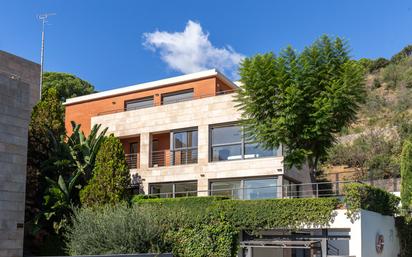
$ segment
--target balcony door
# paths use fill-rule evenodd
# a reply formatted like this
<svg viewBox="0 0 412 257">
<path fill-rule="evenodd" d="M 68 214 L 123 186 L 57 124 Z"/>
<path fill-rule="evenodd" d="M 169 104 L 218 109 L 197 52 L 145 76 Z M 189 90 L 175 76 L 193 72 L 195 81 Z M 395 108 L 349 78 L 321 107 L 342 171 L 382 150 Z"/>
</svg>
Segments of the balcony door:
<svg viewBox="0 0 412 257">
<path fill-rule="evenodd" d="M 181 131 L 176 131 L 172 132 L 171 152 L 172 156 L 172 164 L 177 165 L 197 163 L 198 143 L 198 133 L 197 129 L 191 129 L 187 130 Z"/>
</svg>

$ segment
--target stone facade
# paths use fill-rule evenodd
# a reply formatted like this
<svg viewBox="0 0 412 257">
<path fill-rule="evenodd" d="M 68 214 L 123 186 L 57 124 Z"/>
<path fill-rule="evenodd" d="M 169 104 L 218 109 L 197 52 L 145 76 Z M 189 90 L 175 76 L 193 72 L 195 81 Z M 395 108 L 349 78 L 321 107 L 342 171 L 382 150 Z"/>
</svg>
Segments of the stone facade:
<svg viewBox="0 0 412 257">
<path fill-rule="evenodd" d="M 23 254 L 24 221 L 25 199 L 26 171 L 28 126 L 32 108 L 39 98 L 39 83 L 40 65 L 2 51 L 0 51 L 0 257 L 21 257 Z"/>
<path fill-rule="evenodd" d="M 136 173 L 141 177 L 144 192 L 148 193 L 149 184 L 153 183 L 187 181 L 197 181 L 197 189 L 202 192 L 197 195 L 208 195 L 210 180 L 234 178 L 261 177 L 278 176 L 278 185 L 282 185 L 283 175 L 301 182 L 309 182 L 308 172 L 299 172 L 295 169 L 287 170 L 284 166 L 281 154 L 275 157 L 271 157 L 220 162 L 209 162 L 209 129 L 210 125 L 232 122 L 240 120 L 240 113 L 235 106 L 233 99 L 234 93 L 216 96 L 136 110 L 92 117 L 91 124 L 101 124 L 102 128 L 109 127 L 108 133 L 112 133 L 121 139 L 140 136 L 140 168 L 132 170 L 132 175 Z M 159 167 L 149 167 L 150 153 L 150 134 L 191 127 L 198 127 L 198 160 L 196 164 Z"/>
</svg>

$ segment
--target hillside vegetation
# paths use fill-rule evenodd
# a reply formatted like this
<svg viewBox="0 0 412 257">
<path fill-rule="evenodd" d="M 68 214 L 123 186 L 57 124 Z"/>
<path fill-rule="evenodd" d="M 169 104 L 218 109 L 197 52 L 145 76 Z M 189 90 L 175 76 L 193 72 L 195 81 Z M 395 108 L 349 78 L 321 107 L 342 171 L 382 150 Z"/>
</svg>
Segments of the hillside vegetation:
<svg viewBox="0 0 412 257">
<path fill-rule="evenodd" d="M 338 142 L 329 152 L 329 156 L 325 163 L 325 170 L 329 172 L 342 171 L 346 170 L 355 172 L 355 178 L 362 178 L 371 177 L 378 178 L 397 177 L 399 174 L 401 149 L 404 140 L 410 137 L 412 129 L 412 45 L 409 45 L 389 60 L 381 58 L 375 60 L 365 59 L 358 60 L 366 68 L 366 86 L 367 96 L 358 113 L 358 119 L 353 125 L 340 133 Z"/>
</svg>

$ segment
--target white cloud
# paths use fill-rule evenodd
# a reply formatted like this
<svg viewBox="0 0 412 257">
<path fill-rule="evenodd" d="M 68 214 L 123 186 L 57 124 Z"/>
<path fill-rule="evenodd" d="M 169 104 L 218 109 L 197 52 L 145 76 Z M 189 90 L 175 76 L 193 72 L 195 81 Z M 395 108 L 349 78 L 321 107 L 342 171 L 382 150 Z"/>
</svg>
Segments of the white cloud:
<svg viewBox="0 0 412 257">
<path fill-rule="evenodd" d="M 232 76 L 237 72 L 238 63 L 245 57 L 241 54 L 236 52 L 230 46 L 219 48 L 212 45 L 208 38 L 209 34 L 204 32 L 200 24 L 189 20 L 183 32 L 173 32 L 157 31 L 150 33 L 144 33 L 143 37 L 144 41 L 143 45 L 154 51 L 158 51 L 162 60 L 172 69 L 181 72 L 185 74 L 209 69 L 216 68 L 225 73 Z"/>
</svg>

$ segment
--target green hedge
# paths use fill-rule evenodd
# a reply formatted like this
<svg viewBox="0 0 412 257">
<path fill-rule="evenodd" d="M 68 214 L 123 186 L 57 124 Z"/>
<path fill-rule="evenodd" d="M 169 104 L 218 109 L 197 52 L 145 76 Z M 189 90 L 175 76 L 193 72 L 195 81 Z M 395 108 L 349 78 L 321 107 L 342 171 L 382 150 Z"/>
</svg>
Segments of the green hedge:
<svg viewBox="0 0 412 257">
<path fill-rule="evenodd" d="M 353 183 L 345 185 L 344 192 L 345 194 L 344 203 L 347 209 L 347 214 L 349 218 L 354 219 L 356 218 L 359 211 L 361 209 L 367 210 L 379 213 L 383 215 L 393 215 L 398 213 L 398 207 L 400 199 L 396 196 L 384 190 L 368 185 L 360 183 Z"/>
<path fill-rule="evenodd" d="M 235 256 L 238 249 L 238 235 L 241 229 L 252 231 L 274 228 L 297 228 L 303 225 L 325 225 L 331 222 L 333 215 L 333 211 L 339 204 L 338 200 L 333 198 L 307 199 L 279 199 L 242 201 L 238 200 L 230 200 L 220 197 L 190 197 L 188 198 L 164 199 L 134 199 L 135 204 L 130 207 L 121 206 L 115 207 L 105 207 L 101 209 L 83 209 L 78 211 L 73 225 L 69 230 L 67 237 L 68 250 L 72 254 L 96 254 L 145 252 L 167 252 L 172 251 L 177 257 L 226 257 Z"/>
</svg>

